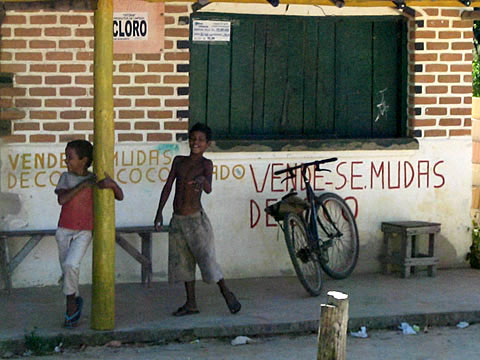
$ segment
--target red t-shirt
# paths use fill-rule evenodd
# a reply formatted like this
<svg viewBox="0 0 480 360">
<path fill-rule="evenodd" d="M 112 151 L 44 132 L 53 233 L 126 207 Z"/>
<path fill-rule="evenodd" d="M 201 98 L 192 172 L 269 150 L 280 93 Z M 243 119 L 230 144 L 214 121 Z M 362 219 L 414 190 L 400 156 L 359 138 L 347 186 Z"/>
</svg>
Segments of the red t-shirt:
<svg viewBox="0 0 480 360">
<path fill-rule="evenodd" d="M 68 202 L 63 205 L 62 206 L 61 212 L 58 224 L 59 227 L 75 230 L 93 230 L 93 189 L 89 187 L 83 189 L 78 193 Z M 87 175 L 86 177 L 80 177 L 70 173 L 63 173 L 60 179 L 56 189 L 68 189 L 73 187 L 91 175 Z"/>
</svg>

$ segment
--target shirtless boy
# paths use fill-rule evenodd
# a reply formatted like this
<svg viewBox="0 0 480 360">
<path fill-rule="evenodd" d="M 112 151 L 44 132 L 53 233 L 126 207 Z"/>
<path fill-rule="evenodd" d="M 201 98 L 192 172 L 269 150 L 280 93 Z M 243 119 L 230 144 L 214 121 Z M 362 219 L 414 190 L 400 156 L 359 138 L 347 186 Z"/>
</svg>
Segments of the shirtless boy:
<svg viewBox="0 0 480 360">
<path fill-rule="evenodd" d="M 211 141 L 211 130 L 207 125 L 196 123 L 189 132 L 190 156 L 175 156 L 171 170 L 162 191 L 154 224 L 157 231 L 161 230 L 163 223 L 162 211 L 169 196 L 174 182 L 176 182 L 173 206 L 174 211 L 169 229 L 169 256 L 168 273 L 169 283 L 185 282 L 186 302 L 173 313 L 174 317 L 199 313 L 195 296 L 195 265 L 199 266 L 203 280 L 207 283 L 217 283 L 229 309 L 232 314 L 240 311 L 241 305 L 234 295 L 227 287 L 221 270 L 215 259 L 214 237 L 211 224 L 201 204 L 201 195 L 204 190 L 208 195 L 212 190 L 212 182 L 213 162 L 203 156 Z"/>
</svg>

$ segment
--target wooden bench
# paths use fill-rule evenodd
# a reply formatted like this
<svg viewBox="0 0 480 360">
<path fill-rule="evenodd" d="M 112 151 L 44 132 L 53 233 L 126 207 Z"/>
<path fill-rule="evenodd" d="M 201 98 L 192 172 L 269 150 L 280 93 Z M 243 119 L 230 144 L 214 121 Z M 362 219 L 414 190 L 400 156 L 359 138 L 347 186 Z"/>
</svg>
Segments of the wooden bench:
<svg viewBox="0 0 480 360">
<path fill-rule="evenodd" d="M 49 236 L 55 236 L 56 229 L 51 230 L 22 230 L 0 231 L 0 271 L 3 278 L 6 290 L 10 292 L 12 285 L 11 277 L 13 272 L 17 267 L 44 237 Z M 116 228 L 116 243 L 138 262 L 141 264 L 141 280 L 144 285 L 150 286 L 152 278 L 152 232 L 156 232 L 153 226 L 139 226 L 137 227 L 120 227 Z M 31 237 L 18 253 L 11 259 L 8 248 L 8 239 L 15 237 Z M 141 248 L 140 252 L 121 235 L 128 233 L 134 233 L 139 235 L 141 239 Z M 161 232 L 168 232 L 168 227 L 164 226 Z"/>
<path fill-rule="evenodd" d="M 411 272 L 414 273 L 417 266 L 427 266 L 428 276 L 435 276 L 437 265 L 439 261 L 434 255 L 434 248 L 436 235 L 440 232 L 441 224 L 421 221 L 401 221 L 399 222 L 382 222 L 381 228 L 384 234 L 383 266 L 383 270 L 386 274 L 390 273 L 389 265 L 394 264 L 399 265 L 403 268 L 401 274 L 403 278 L 409 277 Z M 401 242 L 400 252 L 390 254 L 389 243 L 392 234 L 399 234 Z M 418 235 L 428 235 L 428 246 L 426 255 L 419 253 L 417 238 Z"/>
</svg>

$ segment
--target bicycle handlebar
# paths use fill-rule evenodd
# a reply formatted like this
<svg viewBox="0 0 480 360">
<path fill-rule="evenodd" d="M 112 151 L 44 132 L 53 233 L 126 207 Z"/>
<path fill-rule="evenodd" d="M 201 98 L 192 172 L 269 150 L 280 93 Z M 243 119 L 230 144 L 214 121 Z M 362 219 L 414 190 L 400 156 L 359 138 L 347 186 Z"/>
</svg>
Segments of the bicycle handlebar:
<svg viewBox="0 0 480 360">
<path fill-rule="evenodd" d="M 307 163 L 303 163 L 299 165 L 292 167 L 288 167 L 285 169 L 279 170 L 274 172 L 275 175 L 278 175 L 298 169 L 298 168 L 305 169 L 310 166 L 315 165 L 316 167 L 315 171 L 320 170 L 319 165 L 331 162 L 333 162 L 339 160 L 335 157 L 326 159 L 321 160 L 317 160 L 312 162 Z"/>
</svg>

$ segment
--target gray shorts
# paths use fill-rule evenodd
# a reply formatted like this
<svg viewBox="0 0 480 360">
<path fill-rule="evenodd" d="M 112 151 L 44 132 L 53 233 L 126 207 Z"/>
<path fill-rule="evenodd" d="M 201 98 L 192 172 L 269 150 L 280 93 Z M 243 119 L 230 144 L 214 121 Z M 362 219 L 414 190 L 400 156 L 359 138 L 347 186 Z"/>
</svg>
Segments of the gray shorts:
<svg viewBox="0 0 480 360">
<path fill-rule="evenodd" d="M 223 275 L 219 265 L 217 264 L 215 255 L 214 238 L 211 224 L 205 212 L 202 210 L 197 213 L 190 215 L 180 215 L 174 214 L 170 223 L 169 232 L 169 250 L 168 273 L 169 284 L 170 283 L 195 281 L 195 267 L 197 263 L 199 265 L 203 281 L 209 283 L 215 283 L 222 279 Z"/>
</svg>

